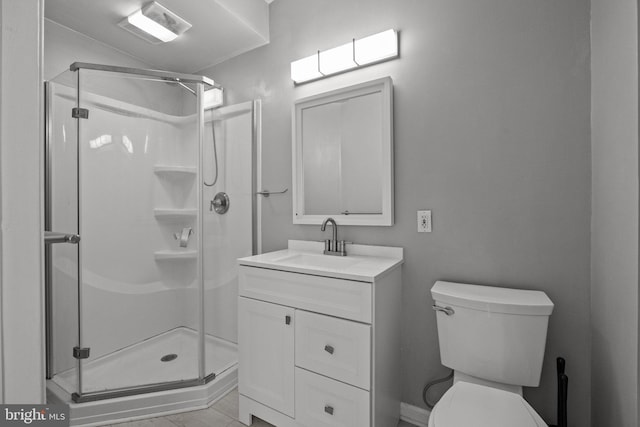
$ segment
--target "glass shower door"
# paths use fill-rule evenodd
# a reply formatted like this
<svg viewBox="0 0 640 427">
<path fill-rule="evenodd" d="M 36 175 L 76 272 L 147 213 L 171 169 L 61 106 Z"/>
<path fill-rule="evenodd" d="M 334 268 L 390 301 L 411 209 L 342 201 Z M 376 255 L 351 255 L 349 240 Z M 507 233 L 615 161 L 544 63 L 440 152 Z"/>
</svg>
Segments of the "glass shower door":
<svg viewBox="0 0 640 427">
<path fill-rule="evenodd" d="M 80 394 L 87 396 L 108 392 L 113 396 L 128 394 L 132 391 L 159 390 L 193 383 L 202 378 L 201 357 L 203 345 L 201 331 L 202 308 L 200 220 L 199 150 L 202 118 L 198 111 L 198 98 L 178 85 L 119 73 L 80 69 L 78 73 L 78 193 L 79 231 L 82 239 L 79 245 L 79 287 L 80 343 L 78 351 L 81 375 Z"/>
<path fill-rule="evenodd" d="M 206 185 L 203 190 L 204 207 L 203 216 L 204 245 L 203 256 L 206 261 L 204 267 L 205 356 L 205 367 L 208 378 L 221 375 L 237 363 L 237 336 L 238 258 L 255 254 L 253 244 L 255 240 L 254 207 L 255 196 L 254 179 L 254 162 L 257 146 L 256 136 L 261 110 L 258 102 L 247 102 L 205 111 L 203 156 L 205 163 L 203 170 L 203 180 Z M 229 202 L 229 211 L 215 210 L 213 202 L 219 195 L 227 195 Z"/>
<path fill-rule="evenodd" d="M 78 362 L 73 357 L 73 348 L 78 344 L 78 301 L 77 297 L 78 281 L 78 246 L 61 237 L 79 234 L 78 225 L 76 149 L 77 131 L 75 122 L 70 113 L 74 106 L 76 95 L 76 87 L 73 73 L 68 71 L 46 83 L 46 125 L 45 198 L 46 211 L 45 218 L 45 257 L 46 261 L 45 276 L 46 313 L 47 317 L 46 328 L 47 378 L 52 379 L 67 393 L 72 394 L 78 392 Z"/>
</svg>

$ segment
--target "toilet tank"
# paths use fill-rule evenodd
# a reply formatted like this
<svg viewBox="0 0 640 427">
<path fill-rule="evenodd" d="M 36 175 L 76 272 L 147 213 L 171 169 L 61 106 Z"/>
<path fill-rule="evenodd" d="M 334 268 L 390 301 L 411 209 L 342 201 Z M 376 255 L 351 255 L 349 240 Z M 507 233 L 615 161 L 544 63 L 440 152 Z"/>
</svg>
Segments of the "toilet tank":
<svg viewBox="0 0 640 427">
<path fill-rule="evenodd" d="M 435 305 L 441 359 L 442 364 L 456 371 L 482 379 L 500 383 L 521 386 L 538 386 L 539 382 L 545 348 L 548 320 L 554 305 L 544 292 L 437 281 L 431 290 Z M 441 306 L 445 311 L 436 309 Z"/>
</svg>

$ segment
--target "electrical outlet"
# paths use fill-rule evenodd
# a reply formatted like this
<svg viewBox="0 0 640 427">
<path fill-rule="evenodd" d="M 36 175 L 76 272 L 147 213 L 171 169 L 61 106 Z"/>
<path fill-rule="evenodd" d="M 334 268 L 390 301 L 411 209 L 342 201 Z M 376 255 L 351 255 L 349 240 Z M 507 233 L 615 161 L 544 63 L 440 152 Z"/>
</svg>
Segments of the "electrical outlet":
<svg viewBox="0 0 640 427">
<path fill-rule="evenodd" d="M 417 213 L 417 222 L 418 232 L 432 232 L 432 225 L 431 210 L 418 210 Z"/>
</svg>

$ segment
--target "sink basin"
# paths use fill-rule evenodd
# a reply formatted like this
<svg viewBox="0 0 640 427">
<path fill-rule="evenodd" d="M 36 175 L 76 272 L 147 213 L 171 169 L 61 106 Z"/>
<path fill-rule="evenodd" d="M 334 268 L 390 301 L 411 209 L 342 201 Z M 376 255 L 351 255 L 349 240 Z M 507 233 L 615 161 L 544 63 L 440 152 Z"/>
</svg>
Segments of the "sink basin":
<svg viewBox="0 0 640 427">
<path fill-rule="evenodd" d="M 264 253 L 237 259 L 240 266 L 250 266 L 304 274 L 318 275 L 342 279 L 372 282 L 403 262 L 403 250 L 400 248 L 353 244 L 349 246 L 347 256 L 343 257 L 323 254 L 324 242 L 289 240 L 289 244 L 287 249 Z"/>
<path fill-rule="evenodd" d="M 358 263 L 360 260 L 347 257 L 341 257 L 326 255 L 318 255 L 301 253 L 288 256 L 275 260 L 273 262 L 296 266 L 335 269 L 342 269 L 350 267 Z"/>
</svg>

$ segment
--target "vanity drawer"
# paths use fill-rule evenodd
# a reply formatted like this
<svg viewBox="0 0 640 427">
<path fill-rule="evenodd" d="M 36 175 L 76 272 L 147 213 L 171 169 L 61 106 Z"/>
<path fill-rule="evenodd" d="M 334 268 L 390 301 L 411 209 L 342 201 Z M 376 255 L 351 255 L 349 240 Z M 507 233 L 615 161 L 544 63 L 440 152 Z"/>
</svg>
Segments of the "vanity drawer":
<svg viewBox="0 0 640 427">
<path fill-rule="evenodd" d="M 239 295 L 247 297 L 279 304 L 359 321 L 371 324 L 372 314 L 372 283 L 324 277 L 246 266 L 239 266 Z"/>
<path fill-rule="evenodd" d="M 350 427 L 370 427 L 370 397 L 369 392 L 296 367 L 295 377 L 296 387 L 296 402 L 295 406 L 296 420 L 301 426 L 310 427 L 327 427 L 331 426 Z"/>
<path fill-rule="evenodd" d="M 370 325 L 298 310 L 296 314 L 295 335 L 295 365 L 365 389 L 370 390 L 371 329 Z"/>
</svg>

